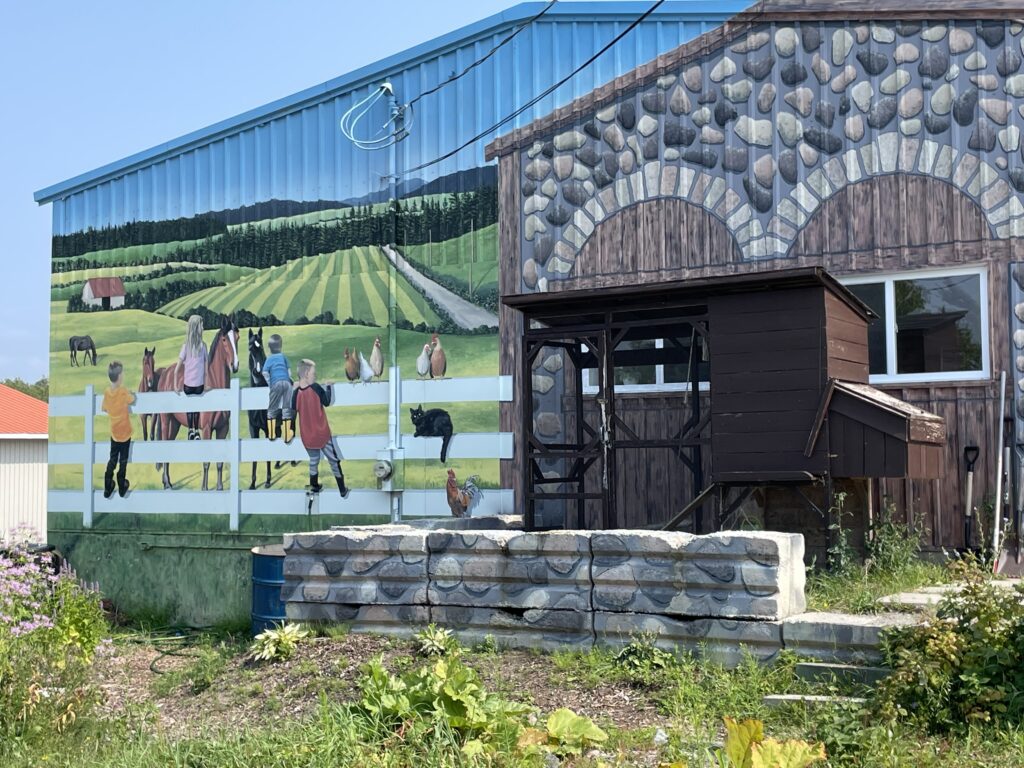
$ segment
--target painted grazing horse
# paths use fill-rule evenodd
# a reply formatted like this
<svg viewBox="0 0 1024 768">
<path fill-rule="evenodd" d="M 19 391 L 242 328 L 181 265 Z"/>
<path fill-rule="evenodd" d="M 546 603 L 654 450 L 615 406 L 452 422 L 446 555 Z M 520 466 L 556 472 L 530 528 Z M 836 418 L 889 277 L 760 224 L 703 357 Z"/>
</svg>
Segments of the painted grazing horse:
<svg viewBox="0 0 1024 768">
<path fill-rule="evenodd" d="M 157 369 L 155 363 L 155 346 L 151 351 L 147 346 L 144 350 L 142 362 L 142 376 L 137 392 L 142 393 L 156 392 L 159 380 L 164 370 L 163 368 Z M 157 439 L 156 431 L 157 421 L 157 415 L 144 413 L 139 415 L 143 433 L 143 440 Z"/>
<path fill-rule="evenodd" d="M 239 331 L 233 319 L 223 315 L 220 327 L 208 349 L 207 365 L 204 392 L 229 387 L 232 373 L 238 370 L 237 344 L 239 337 Z M 218 439 L 225 439 L 228 434 L 230 414 L 226 411 L 213 412 L 205 411 L 200 413 L 200 431 L 203 440 L 209 440 L 214 433 Z M 187 426 L 187 414 L 183 413 L 160 414 L 157 423 L 157 439 L 175 440 L 180 427 Z M 158 381 L 157 392 L 174 392 L 176 366 L 169 366 L 163 369 Z M 163 486 L 166 490 L 172 487 L 168 464 L 163 463 Z M 223 463 L 218 461 L 216 490 L 223 490 Z M 202 489 L 208 490 L 209 462 L 204 462 Z"/>
<path fill-rule="evenodd" d="M 85 352 L 85 362 L 87 363 L 91 360 L 93 366 L 96 366 L 96 348 L 91 336 L 86 335 L 82 336 L 73 336 L 69 338 L 70 362 L 72 366 L 79 366 L 77 352 Z"/>
<path fill-rule="evenodd" d="M 248 338 L 250 387 L 257 388 L 264 388 L 269 387 L 263 375 L 263 368 L 266 358 L 263 343 L 263 330 L 261 327 L 255 335 L 250 328 L 248 332 Z M 249 432 L 252 439 L 260 438 L 261 431 L 269 439 L 269 434 L 267 414 L 266 410 L 249 410 L 248 414 Z M 256 486 L 257 462 L 252 462 L 252 474 L 249 489 L 253 490 Z M 266 461 L 266 479 L 264 487 L 271 488 L 271 463 Z"/>
</svg>

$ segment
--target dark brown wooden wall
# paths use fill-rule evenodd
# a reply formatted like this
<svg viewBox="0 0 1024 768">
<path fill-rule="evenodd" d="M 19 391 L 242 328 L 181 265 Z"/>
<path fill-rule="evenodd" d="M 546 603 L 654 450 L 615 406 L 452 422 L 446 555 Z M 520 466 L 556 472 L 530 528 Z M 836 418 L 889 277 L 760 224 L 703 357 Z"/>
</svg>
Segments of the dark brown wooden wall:
<svg viewBox="0 0 1024 768">
<path fill-rule="evenodd" d="M 882 387 L 889 393 L 946 419 L 948 437 L 940 480 L 892 480 L 882 482 L 880 494 L 893 502 L 901 515 L 922 520 L 929 547 L 962 547 L 964 505 L 962 451 L 967 444 L 982 447 L 975 478 L 975 505 L 994 490 L 995 457 L 992 448 L 997 423 L 999 370 L 1014 371 L 1008 336 L 1008 263 L 1024 260 L 1024 239 L 995 240 L 980 210 L 956 188 L 936 179 L 898 174 L 875 177 L 846 187 L 821 206 L 804 227 L 790 256 L 744 263 L 720 221 L 701 210 L 679 200 L 657 199 L 641 203 L 602 222 L 585 244 L 569 279 L 549 286 L 553 290 L 627 284 L 650 284 L 673 279 L 820 265 L 838 276 L 981 264 L 988 268 L 990 363 L 994 377 L 984 382 L 969 381 Z M 501 293 L 522 293 L 519 241 L 519 188 L 504 179 L 518 179 L 518 152 L 501 157 Z M 502 309 L 502 373 L 512 373 L 518 336 L 517 313 Z M 517 425 L 514 403 L 502 408 L 502 429 Z M 509 462 L 504 462 L 503 481 L 516 482 Z M 681 238 L 678 233 L 692 228 L 700 237 Z M 652 264 L 657 252 L 657 269 L 639 269 L 639 264 Z M 604 273 L 611 263 L 620 271 Z M 611 251 L 628 254 L 612 259 Z"/>
<path fill-rule="evenodd" d="M 827 345 L 826 352 L 828 377 L 867 384 L 869 375 L 868 338 L 867 325 L 862 316 L 844 301 L 831 292 L 825 292 L 825 314 Z"/>
<path fill-rule="evenodd" d="M 805 472 L 820 473 L 827 469 L 826 447 L 821 444 L 809 458 L 803 453 L 814 422 L 826 380 L 824 286 L 718 296 L 709 300 L 711 366 L 712 470 L 715 481 L 740 481 L 757 477 L 794 478 Z"/>
</svg>

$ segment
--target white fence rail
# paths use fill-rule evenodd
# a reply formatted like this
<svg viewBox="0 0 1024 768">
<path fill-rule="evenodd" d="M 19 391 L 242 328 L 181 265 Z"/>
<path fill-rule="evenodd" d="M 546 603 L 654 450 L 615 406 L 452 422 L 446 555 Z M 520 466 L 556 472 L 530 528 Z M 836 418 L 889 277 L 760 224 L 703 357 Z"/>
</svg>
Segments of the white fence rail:
<svg viewBox="0 0 1024 768">
<path fill-rule="evenodd" d="M 94 417 L 101 413 L 102 399 L 90 385 L 81 395 L 50 397 L 49 416 L 85 418 L 83 442 L 48 444 L 48 463 L 83 466 L 82 490 L 53 490 L 48 493 L 48 508 L 53 511 L 82 511 L 84 527 L 92 527 L 94 513 L 172 514 L 177 513 L 228 515 L 230 530 L 238 530 L 240 516 L 261 514 L 386 515 L 394 513 L 394 496 L 399 495 L 401 515 L 412 517 L 436 514 L 447 507 L 445 488 L 386 491 L 356 488 L 346 500 L 326 489 L 311 508 L 304 490 L 242 490 L 239 465 L 246 462 L 307 461 L 308 455 L 298 439 L 287 445 L 282 441 L 248 438 L 248 411 L 268 408 L 268 388 L 242 388 L 236 378 L 227 389 L 211 390 L 197 397 L 164 392 L 138 394 L 131 411 L 138 415 L 194 412 L 223 411 L 229 412 L 229 433 L 225 439 L 132 441 L 129 459 L 131 463 L 225 463 L 229 470 L 229 490 L 216 491 L 162 490 L 133 490 L 127 498 L 104 499 L 101 491 L 93 487 L 93 464 L 105 463 L 108 445 L 94 440 Z M 403 404 L 510 401 L 513 397 L 511 376 L 399 381 L 399 369 L 392 370 L 400 385 L 383 382 L 335 385 L 335 401 L 329 408 L 383 404 L 397 412 L 389 415 L 389 424 L 408 423 L 402 414 Z M 393 442 L 389 434 L 339 435 L 337 441 L 344 460 L 374 460 L 386 455 L 407 460 L 438 458 L 442 439 L 402 433 Z M 513 457 L 513 434 L 459 432 L 456 418 L 456 432 L 449 445 L 449 459 L 509 459 Z M 486 490 L 476 514 L 511 514 L 512 492 L 505 490 Z"/>
</svg>

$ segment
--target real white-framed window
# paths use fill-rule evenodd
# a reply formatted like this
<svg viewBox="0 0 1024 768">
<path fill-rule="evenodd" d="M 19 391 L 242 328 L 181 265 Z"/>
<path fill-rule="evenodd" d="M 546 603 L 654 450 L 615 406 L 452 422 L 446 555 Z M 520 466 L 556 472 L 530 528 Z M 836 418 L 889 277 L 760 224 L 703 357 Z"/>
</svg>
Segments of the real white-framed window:
<svg viewBox="0 0 1024 768">
<path fill-rule="evenodd" d="M 981 266 L 839 277 L 839 280 L 879 316 L 869 324 L 869 381 L 874 384 L 889 384 L 973 380 L 990 378 L 989 346 L 988 270 Z"/>
<path fill-rule="evenodd" d="M 638 366 L 616 366 L 615 392 L 619 394 L 669 392 L 686 392 L 691 390 L 688 378 L 688 364 L 678 364 Z M 598 392 L 597 369 L 589 368 L 583 370 L 583 393 L 592 395 Z M 619 349 L 665 348 L 664 338 L 632 342 L 627 341 L 620 344 Z M 709 381 L 701 379 L 699 383 L 699 391 L 709 391 Z"/>
</svg>

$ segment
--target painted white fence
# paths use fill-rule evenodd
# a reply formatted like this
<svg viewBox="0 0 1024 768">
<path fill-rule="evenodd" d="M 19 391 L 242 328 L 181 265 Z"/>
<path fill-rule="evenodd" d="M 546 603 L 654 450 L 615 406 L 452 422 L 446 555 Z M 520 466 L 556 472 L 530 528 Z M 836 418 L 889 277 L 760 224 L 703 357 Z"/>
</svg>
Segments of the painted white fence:
<svg viewBox="0 0 1024 768">
<path fill-rule="evenodd" d="M 326 486 L 311 509 L 304 490 L 242 490 L 241 464 L 268 461 L 308 461 L 307 453 L 298 439 L 290 443 L 248 438 L 248 410 L 267 410 L 268 388 L 241 388 L 238 379 L 232 379 L 230 388 L 209 391 L 199 396 L 159 393 L 138 394 L 131 411 L 137 415 L 213 411 L 228 411 L 230 430 L 225 440 L 132 441 L 130 463 L 226 463 L 228 491 L 134 490 L 125 498 L 104 499 L 101 490 L 93 487 L 93 464 L 106 462 L 108 444 L 94 441 L 94 416 L 101 413 L 102 397 L 90 386 L 80 395 L 50 397 L 50 417 L 84 417 L 84 437 L 82 443 L 49 443 L 48 463 L 83 466 L 82 490 L 50 490 L 47 496 L 50 511 L 82 511 L 84 527 L 92 527 L 94 513 L 162 514 L 169 513 L 228 515 L 230 531 L 238 530 L 240 516 L 258 514 L 291 515 L 373 515 L 394 516 L 396 495 L 401 499 L 397 507 L 403 517 L 443 515 L 447 509 L 445 489 L 383 491 L 357 488 L 344 500 Z M 398 424 L 410 424 L 403 406 L 447 402 L 495 402 L 512 400 L 511 376 L 401 381 L 399 369 L 394 368 L 392 381 L 353 384 L 341 383 L 334 387 L 335 401 L 330 407 L 389 405 L 392 434 L 337 436 L 343 460 L 424 459 L 440 457 L 441 438 L 415 437 L 400 432 Z M 509 459 L 513 457 L 513 433 L 459 433 L 456 417 L 456 432 L 449 445 L 449 459 Z M 475 514 L 512 514 L 511 490 L 486 490 Z M 216 480 L 216 468 L 210 467 L 211 486 Z"/>
</svg>

